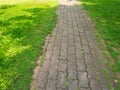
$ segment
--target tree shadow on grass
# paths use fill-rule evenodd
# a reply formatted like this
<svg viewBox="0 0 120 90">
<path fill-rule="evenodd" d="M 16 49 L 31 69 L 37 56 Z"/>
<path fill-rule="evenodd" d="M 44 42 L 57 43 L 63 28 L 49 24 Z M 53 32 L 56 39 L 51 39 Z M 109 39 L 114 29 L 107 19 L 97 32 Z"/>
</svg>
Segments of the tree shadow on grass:
<svg viewBox="0 0 120 90">
<path fill-rule="evenodd" d="M 5 81 L 0 83 L 1 85 L 1 83 L 5 85 L 5 87 L 4 87 L 0 85 L 0 88 L 5 89 L 7 89 L 9 87 L 10 90 L 28 90 L 30 86 L 31 77 L 32 75 L 33 69 L 35 65 L 35 61 L 37 60 L 42 48 L 41 48 L 45 41 L 45 37 L 49 34 L 50 34 L 52 30 L 55 26 L 56 20 L 56 15 L 55 13 L 56 7 L 49 7 L 49 6 L 45 8 L 40 8 L 24 9 L 23 11 L 30 13 L 32 15 L 24 15 L 13 17 L 9 19 L 6 21 L 1 21 L 0 25 L 2 25 L 1 29 L 2 28 L 5 28 L 4 32 L 2 33 L 2 37 L 0 37 L 2 42 L 1 45 L 2 45 L 0 55 L 1 59 L 0 64 L 0 72 L 2 76 Z M 7 83 L 6 81 L 7 79 Z M 5 88 L 6 86 L 7 88 Z"/>
<path fill-rule="evenodd" d="M 17 5 L 0 5 L 0 9 L 6 9 L 15 7 Z"/>
<path fill-rule="evenodd" d="M 0 12 L 0 15 L 4 14 L 4 12 Z"/>
</svg>

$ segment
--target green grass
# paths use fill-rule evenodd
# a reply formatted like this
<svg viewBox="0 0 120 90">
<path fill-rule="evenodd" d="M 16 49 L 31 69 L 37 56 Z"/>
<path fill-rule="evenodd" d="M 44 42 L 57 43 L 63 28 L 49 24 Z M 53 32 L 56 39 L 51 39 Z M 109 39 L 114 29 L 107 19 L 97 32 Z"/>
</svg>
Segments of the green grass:
<svg viewBox="0 0 120 90">
<path fill-rule="evenodd" d="M 0 3 L 1 3 L 0 8 L 0 90 L 29 90 L 31 81 L 32 81 L 32 76 L 35 65 L 35 63 L 39 56 L 42 52 L 42 45 L 43 45 L 45 41 L 45 37 L 52 32 L 52 31 L 55 26 L 57 20 L 57 16 L 55 12 L 57 8 L 57 3 L 55 0 L 51 2 L 47 1 L 45 3 L 39 2 L 36 3 L 35 0 L 11 0 L 12 5 L 6 5 L 9 4 L 10 0 L 6 0 L 6 2 L 4 3 L 5 0 L 1 0 Z"/>
<path fill-rule="evenodd" d="M 113 59 L 115 63 L 110 64 L 111 69 L 116 73 L 120 73 L 120 0 L 79 0 L 82 2 L 83 6 L 87 11 L 90 16 L 93 20 L 95 24 L 95 26 L 97 30 L 97 36 L 98 34 L 100 38 L 101 36 L 106 44 L 106 47 Z M 108 62 L 110 62 L 109 59 Z M 120 88 L 118 89 L 120 90 Z"/>
<path fill-rule="evenodd" d="M 116 65 L 115 71 L 120 72 L 120 56 L 119 58 L 120 54 L 120 0 L 108 0 L 110 1 L 106 0 L 81 0 L 84 7 L 88 12 L 90 16 L 91 16 L 95 23 L 95 25 L 102 38 L 103 38 L 111 55 L 115 61 L 115 65 Z"/>
</svg>

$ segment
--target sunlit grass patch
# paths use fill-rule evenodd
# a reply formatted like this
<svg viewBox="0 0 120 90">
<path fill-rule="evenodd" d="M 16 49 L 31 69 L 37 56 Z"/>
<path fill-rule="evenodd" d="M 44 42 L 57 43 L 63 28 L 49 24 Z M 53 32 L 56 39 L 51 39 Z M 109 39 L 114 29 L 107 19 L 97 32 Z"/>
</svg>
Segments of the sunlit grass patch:
<svg viewBox="0 0 120 90">
<path fill-rule="evenodd" d="M 55 26 L 57 19 L 56 11 L 57 7 L 57 2 L 55 1 L 50 2 L 48 1 L 43 4 L 44 3 L 36 3 L 36 1 L 28 0 L 16 0 L 17 3 L 18 4 L 10 5 L 4 5 L 0 6 L 0 90 L 7 90 L 5 89 L 12 90 L 27 90 L 30 88 L 30 84 L 32 79 L 32 75 L 35 64 L 35 62 L 40 54 L 42 50 L 41 49 L 45 41 L 45 37 L 49 34 L 50 34 L 53 29 Z M 21 5 L 21 2 L 18 1 L 23 1 Z M 29 2 L 28 3 L 27 1 L 31 1 Z M 6 4 L 7 2 L 7 0 L 6 0 Z M 26 4 L 25 2 L 24 1 L 26 1 Z"/>
<path fill-rule="evenodd" d="M 0 0 L 0 5 L 7 4 L 7 5 L 10 4 L 8 5 L 17 4 L 24 3 L 34 1 L 32 0 Z"/>
</svg>

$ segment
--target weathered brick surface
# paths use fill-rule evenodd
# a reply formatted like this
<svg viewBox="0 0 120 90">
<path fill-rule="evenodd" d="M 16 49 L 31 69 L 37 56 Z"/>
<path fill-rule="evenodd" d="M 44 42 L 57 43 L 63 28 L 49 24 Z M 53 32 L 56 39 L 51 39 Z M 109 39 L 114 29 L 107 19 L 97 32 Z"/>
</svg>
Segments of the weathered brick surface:
<svg viewBox="0 0 120 90">
<path fill-rule="evenodd" d="M 61 49 L 60 56 L 61 61 L 62 60 L 66 60 L 67 58 L 67 49 Z"/>
<path fill-rule="evenodd" d="M 33 90 L 45 90 L 45 88 L 42 88 L 38 87 Z"/>
<path fill-rule="evenodd" d="M 37 86 L 41 88 L 45 88 L 45 85 L 47 81 L 47 78 L 48 72 L 40 72 L 38 78 Z"/>
<path fill-rule="evenodd" d="M 89 78 L 97 79 L 97 75 L 96 77 L 97 72 L 94 66 L 95 65 L 87 65 L 88 78 Z"/>
<path fill-rule="evenodd" d="M 80 88 L 80 90 L 92 90 L 89 88 Z"/>
<path fill-rule="evenodd" d="M 46 52 L 46 60 L 50 61 L 49 60 L 51 59 L 52 55 L 52 51 L 53 51 L 51 47 L 51 50 Z"/>
<path fill-rule="evenodd" d="M 68 90 L 78 90 L 78 80 L 69 80 L 68 83 Z"/>
<path fill-rule="evenodd" d="M 59 60 L 58 65 L 58 72 L 67 72 L 67 66 L 66 61 L 63 60 Z"/>
<path fill-rule="evenodd" d="M 39 70 L 43 72 L 48 72 L 49 70 L 50 65 L 50 61 L 48 60 L 46 61 L 44 61 L 44 62 L 41 69 Z"/>
<path fill-rule="evenodd" d="M 67 90 L 69 89 L 61 88 L 59 88 L 57 89 L 55 90 Z"/>
<path fill-rule="evenodd" d="M 50 38 L 47 38 L 46 43 L 44 48 L 46 52 L 43 54 L 44 58 L 39 58 L 39 62 L 36 64 L 38 65 L 35 70 L 34 79 L 35 79 L 33 82 L 30 90 L 109 90 L 107 86 L 107 81 L 103 81 L 105 77 L 102 75 L 101 71 L 102 71 L 100 63 L 98 63 L 99 61 L 98 57 L 101 57 L 95 53 L 99 52 L 95 50 L 97 46 L 96 41 L 92 33 L 94 28 L 90 19 L 85 13 L 81 7 L 77 0 L 59 0 L 59 4 L 60 4 L 57 12 L 59 17 L 59 20 Z"/>
<path fill-rule="evenodd" d="M 102 89 L 98 81 L 93 79 L 90 79 L 90 84 L 91 90 L 102 90 Z"/>
<path fill-rule="evenodd" d="M 66 73 L 62 72 L 59 72 L 57 78 L 57 80 L 60 82 L 57 82 L 57 88 L 65 88 L 63 89 L 67 88 L 66 85 L 67 77 L 67 73 L 65 72 Z"/>
<path fill-rule="evenodd" d="M 71 66 L 76 66 L 76 60 L 75 55 L 71 55 L 67 57 L 68 61 L 68 65 L 70 66 L 73 65 Z"/>
<path fill-rule="evenodd" d="M 68 63 L 68 77 L 71 79 L 77 79 L 77 75 L 76 66 L 72 65 L 73 64 Z"/>
<path fill-rule="evenodd" d="M 77 59 L 77 64 L 76 62 L 77 66 L 77 71 L 86 71 L 86 67 L 84 63 L 84 60 L 80 59 Z"/>
<path fill-rule="evenodd" d="M 48 81 L 46 85 L 46 90 L 56 90 L 56 85 L 57 81 L 56 80 L 48 79 Z"/>
<path fill-rule="evenodd" d="M 80 87 L 87 88 L 89 87 L 89 81 L 87 77 L 87 72 L 78 72 L 79 85 Z"/>
</svg>

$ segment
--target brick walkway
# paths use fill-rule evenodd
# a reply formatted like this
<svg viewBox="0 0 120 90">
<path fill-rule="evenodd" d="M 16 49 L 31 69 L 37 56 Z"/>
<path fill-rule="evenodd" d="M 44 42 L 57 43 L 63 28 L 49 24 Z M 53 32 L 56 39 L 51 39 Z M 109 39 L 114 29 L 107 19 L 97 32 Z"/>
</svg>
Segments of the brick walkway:
<svg viewBox="0 0 120 90">
<path fill-rule="evenodd" d="M 51 37 L 46 40 L 46 51 L 44 55 L 39 58 L 41 59 L 37 61 L 38 65 L 35 69 L 34 78 L 34 80 L 31 87 L 31 90 L 110 90 L 107 86 L 107 80 L 103 77 L 105 76 L 101 73 L 101 69 L 102 65 L 100 65 L 99 60 L 100 54 L 99 55 L 97 54 L 99 50 L 96 51 L 97 46 L 98 46 L 96 42 L 93 34 L 93 30 L 94 28 L 90 19 L 87 15 L 82 9 L 79 2 L 78 1 L 72 0 L 58 0 L 60 1 L 60 5 L 58 10 L 59 20 L 58 24 L 55 29 L 51 36 Z M 43 65 L 39 64 L 43 59 L 44 61 Z"/>
</svg>

